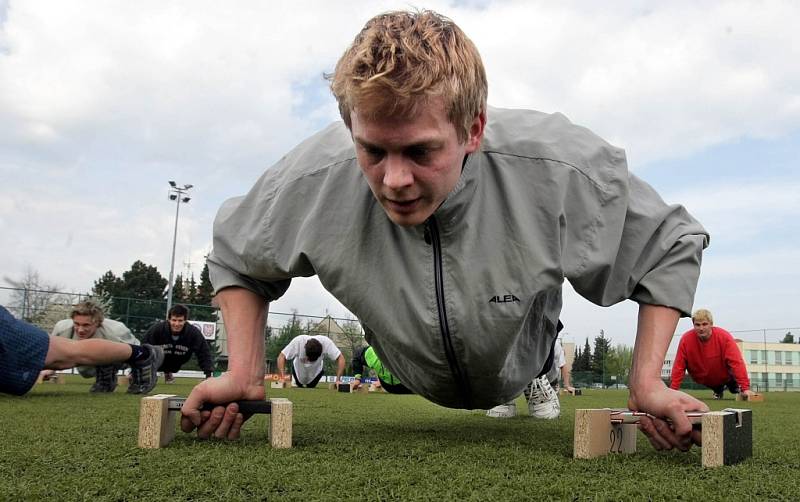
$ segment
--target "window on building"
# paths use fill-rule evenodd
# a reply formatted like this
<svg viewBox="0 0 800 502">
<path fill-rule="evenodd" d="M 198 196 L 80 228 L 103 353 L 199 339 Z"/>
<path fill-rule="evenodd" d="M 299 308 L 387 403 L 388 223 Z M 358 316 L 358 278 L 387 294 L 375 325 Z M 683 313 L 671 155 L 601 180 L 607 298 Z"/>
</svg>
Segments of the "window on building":
<svg viewBox="0 0 800 502">
<path fill-rule="evenodd" d="M 768 373 L 764 372 L 762 372 L 761 375 L 761 385 L 763 386 L 767 386 L 768 384 Z"/>
<path fill-rule="evenodd" d="M 760 351 L 761 355 L 761 361 L 762 363 L 766 363 L 767 361 L 767 351 L 763 350 Z"/>
<path fill-rule="evenodd" d="M 783 374 L 781 373 L 777 373 L 775 374 L 776 378 L 776 385 L 778 386 L 782 386 L 783 384 Z"/>
<path fill-rule="evenodd" d="M 788 365 L 792 365 L 793 363 L 793 354 L 791 351 L 787 351 L 786 350 L 784 360 L 785 358 L 785 364 Z"/>
<path fill-rule="evenodd" d="M 782 365 L 782 358 L 783 352 L 781 351 L 775 351 L 775 356 L 774 354 L 775 360 L 775 364 L 778 365 Z"/>
<path fill-rule="evenodd" d="M 754 350 L 750 350 L 748 351 L 750 354 L 749 358 L 751 364 L 757 364 L 758 362 L 758 351 Z"/>
<path fill-rule="evenodd" d="M 793 387 L 794 384 L 793 379 L 793 374 L 791 373 L 787 373 L 786 376 L 786 386 L 789 387 Z"/>
</svg>

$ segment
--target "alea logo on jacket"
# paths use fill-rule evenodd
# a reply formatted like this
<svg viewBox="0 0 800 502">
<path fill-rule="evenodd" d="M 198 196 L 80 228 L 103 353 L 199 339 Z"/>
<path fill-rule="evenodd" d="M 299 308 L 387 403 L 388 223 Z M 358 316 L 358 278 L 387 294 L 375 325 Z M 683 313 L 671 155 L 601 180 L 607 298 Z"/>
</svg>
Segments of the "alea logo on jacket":
<svg viewBox="0 0 800 502">
<path fill-rule="evenodd" d="M 512 294 L 507 294 L 500 296 L 493 296 L 489 301 L 489 303 L 503 303 L 520 302 L 519 298 Z"/>
</svg>

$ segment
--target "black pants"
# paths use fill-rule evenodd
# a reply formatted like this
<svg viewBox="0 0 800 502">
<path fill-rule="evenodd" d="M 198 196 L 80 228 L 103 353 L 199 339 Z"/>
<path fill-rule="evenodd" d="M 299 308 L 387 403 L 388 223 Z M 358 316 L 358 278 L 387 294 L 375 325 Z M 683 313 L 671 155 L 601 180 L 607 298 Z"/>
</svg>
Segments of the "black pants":
<svg viewBox="0 0 800 502">
<path fill-rule="evenodd" d="M 558 337 L 556 336 L 553 341 L 550 350 L 549 354 L 541 371 L 536 378 L 540 378 L 548 373 L 552 367 L 554 363 L 554 356 L 555 344 L 558 343 Z M 563 329 L 563 325 L 559 319 L 557 326 L 557 335 Z"/>
<path fill-rule="evenodd" d="M 734 394 L 738 394 L 740 392 L 740 388 L 738 384 L 735 379 L 731 376 L 728 382 L 718 386 L 714 387 L 710 387 L 716 395 L 722 395 L 723 391 L 727 387 L 729 391 Z"/>
<path fill-rule="evenodd" d="M 323 375 L 324 369 L 320 371 L 320 372 L 312 381 L 307 384 L 302 384 L 299 379 L 295 371 L 294 367 L 292 367 L 292 375 L 298 387 L 303 388 L 315 388 L 319 381 Z"/>
</svg>

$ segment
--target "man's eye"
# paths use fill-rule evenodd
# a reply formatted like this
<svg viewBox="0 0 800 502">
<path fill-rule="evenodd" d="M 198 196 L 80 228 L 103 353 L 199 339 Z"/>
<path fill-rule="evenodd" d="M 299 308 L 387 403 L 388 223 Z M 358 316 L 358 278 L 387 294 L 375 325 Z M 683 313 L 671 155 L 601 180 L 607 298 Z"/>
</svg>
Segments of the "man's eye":
<svg viewBox="0 0 800 502">
<path fill-rule="evenodd" d="M 364 150 L 367 155 L 373 158 L 381 158 L 383 155 L 383 151 L 377 148 L 365 147 L 364 146 Z"/>
<path fill-rule="evenodd" d="M 424 159 L 428 157 L 430 153 L 430 149 L 423 147 L 415 147 L 407 149 L 407 155 L 412 158 L 416 160 L 420 160 Z"/>
</svg>

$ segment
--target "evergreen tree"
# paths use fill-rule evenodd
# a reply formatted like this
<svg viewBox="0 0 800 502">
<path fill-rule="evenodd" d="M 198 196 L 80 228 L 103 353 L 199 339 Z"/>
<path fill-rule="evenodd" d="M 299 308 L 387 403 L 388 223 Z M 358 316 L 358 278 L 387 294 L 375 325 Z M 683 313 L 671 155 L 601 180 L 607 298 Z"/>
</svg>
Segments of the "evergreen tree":
<svg viewBox="0 0 800 502">
<path fill-rule="evenodd" d="M 130 270 L 123 273 L 122 277 L 125 293 L 131 298 L 146 300 L 164 300 L 168 281 L 158 271 L 156 267 L 146 264 L 137 259 L 132 265 Z"/>
<path fill-rule="evenodd" d="M 787 332 L 784 337 L 781 341 L 780 343 L 794 343 L 794 338 L 791 332 Z"/>
<path fill-rule="evenodd" d="M 609 375 L 606 366 L 610 345 L 610 341 L 604 337 L 604 333 L 602 329 L 599 336 L 595 338 L 595 346 L 594 353 L 591 360 L 591 369 L 596 381 L 600 381 L 605 385 Z"/>
<path fill-rule="evenodd" d="M 190 277 L 186 282 L 186 289 L 185 302 L 191 304 L 197 304 L 197 285 L 195 281 L 193 272 Z"/>
<path fill-rule="evenodd" d="M 175 277 L 174 284 L 172 290 L 172 301 L 173 305 L 180 303 L 182 304 L 187 303 L 187 296 L 183 278 L 181 274 L 179 274 Z"/>
<path fill-rule="evenodd" d="M 109 300 L 114 297 L 119 297 L 124 296 L 123 291 L 124 285 L 122 279 L 116 276 L 113 272 L 109 270 L 93 283 L 92 295 Z"/>
<path fill-rule="evenodd" d="M 210 280 L 208 265 L 207 262 L 203 268 L 200 277 L 200 282 L 197 288 L 195 303 L 199 305 L 211 305 L 213 294 L 213 287 Z"/>
<path fill-rule="evenodd" d="M 94 295 L 104 298 L 111 307 L 105 313 L 107 317 L 123 322 L 130 328 L 134 335 L 141 339 L 146 330 L 156 321 L 165 319 L 166 315 L 165 291 L 168 282 L 158 271 L 155 267 L 138 260 L 132 264 L 131 269 L 123 273 L 121 278 L 116 277 L 113 272 L 108 271 L 96 281 L 93 290 Z"/>
</svg>

